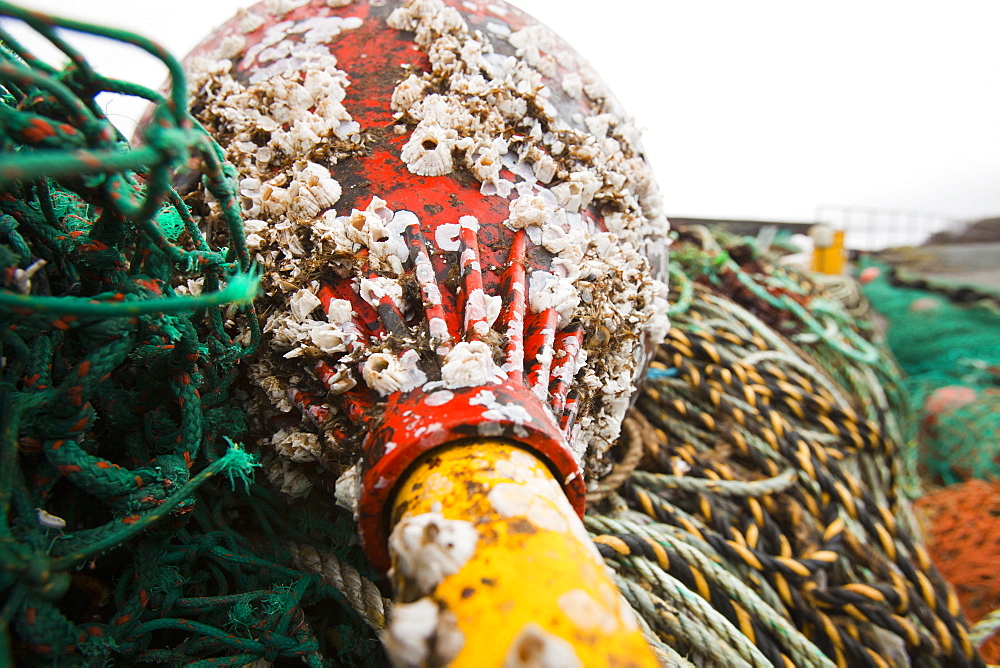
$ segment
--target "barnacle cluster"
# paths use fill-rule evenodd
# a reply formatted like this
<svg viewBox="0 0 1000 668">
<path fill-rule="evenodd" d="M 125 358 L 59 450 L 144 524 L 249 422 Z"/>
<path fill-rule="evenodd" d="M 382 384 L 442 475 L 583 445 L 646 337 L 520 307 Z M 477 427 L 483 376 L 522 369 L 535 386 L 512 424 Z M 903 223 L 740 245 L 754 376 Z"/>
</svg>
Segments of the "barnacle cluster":
<svg viewBox="0 0 1000 668">
<path fill-rule="evenodd" d="M 580 419 L 572 442 L 579 447 L 589 473 L 599 477 L 609 465 L 600 458 L 615 439 L 649 351 L 661 340 L 667 329 L 663 285 L 658 280 L 666 252 L 668 223 L 662 213 L 660 197 L 650 169 L 642 155 L 637 130 L 589 66 L 542 24 L 533 23 L 515 32 L 499 21 L 485 23 L 485 32 L 471 28 L 460 11 L 437 0 L 414 0 L 390 14 L 389 26 L 414 33 L 417 45 L 430 57 L 430 70 L 410 75 L 395 88 L 391 108 L 413 129 L 400 157 L 414 174 L 446 174 L 462 166 L 481 182 L 481 194 L 511 197 L 507 227 L 526 230 L 531 242 L 552 253 L 552 271 L 535 270 L 530 276 L 529 297 L 533 312 L 555 306 L 560 327 L 577 318 L 589 332 L 603 328 L 618 333 L 606 346 L 586 346 L 577 383 L 592 399 L 592 412 Z M 595 225 L 587 210 L 596 211 L 603 219 L 605 231 Z M 587 113 L 578 109 L 581 96 L 587 101 Z M 550 87 L 561 79 L 560 90 Z"/>
<path fill-rule="evenodd" d="M 400 209 L 374 182 L 368 186 L 372 198 L 351 211 L 337 211 L 343 188 L 334 175 L 336 164 L 365 152 L 365 132 L 345 103 L 352 67 L 333 56 L 338 36 L 363 26 L 361 17 L 336 15 L 281 20 L 285 13 L 305 3 L 286 0 L 260 4 L 242 13 L 235 27 L 187 63 L 197 118 L 213 132 L 238 170 L 248 245 L 264 271 L 265 344 L 249 375 L 257 391 L 255 412 L 262 444 L 276 455 L 270 463 L 272 479 L 291 495 L 306 495 L 312 484 L 308 471 L 317 465 L 339 474 L 358 458 L 357 443 L 343 440 L 345 421 L 324 397 L 364 383 L 382 397 L 397 391 L 462 387 L 502 376 L 490 339 L 438 348 L 447 333 L 445 323 L 429 316 L 421 330 L 401 341 L 373 338 L 359 327 L 349 300 L 321 300 L 324 279 L 350 280 L 359 296 L 374 307 L 386 298 L 407 314 L 419 277 L 434 270 L 421 257 L 412 261 L 402 234 L 422 213 Z M 559 374 L 572 376 L 584 407 L 569 439 L 591 480 L 610 469 L 603 455 L 613 443 L 648 356 L 666 333 L 664 270 L 668 226 L 651 172 L 641 153 L 637 131 L 591 69 L 546 28 L 523 18 L 508 24 L 501 14 L 517 10 L 489 2 L 494 18 L 474 29 L 463 13 L 439 0 L 415 0 L 399 5 L 387 18 L 389 27 L 409 33 L 431 63 L 427 71 L 402 71 L 387 106 L 394 112 L 398 130 L 410 134 L 397 156 L 415 176 L 438 176 L 460 171 L 475 178 L 484 197 L 509 199 L 507 229 L 525 231 L 531 243 L 549 253 L 550 266 L 531 270 L 524 288 L 531 311 L 556 308 L 559 328 L 578 320 L 587 332 L 612 332 L 610 336 L 588 338 L 575 363 L 559 367 Z M 458 228 L 478 224 L 472 215 L 436 227 L 431 254 L 459 251 Z M 483 293 L 477 327 L 490 328 L 500 310 L 500 296 Z M 218 206 L 203 192 L 200 211 L 210 220 Z M 288 419 L 310 405 L 313 418 Z M 351 4 L 340 0 L 328 0 L 330 8 Z M 317 372 L 317 360 L 330 362 Z"/>
</svg>

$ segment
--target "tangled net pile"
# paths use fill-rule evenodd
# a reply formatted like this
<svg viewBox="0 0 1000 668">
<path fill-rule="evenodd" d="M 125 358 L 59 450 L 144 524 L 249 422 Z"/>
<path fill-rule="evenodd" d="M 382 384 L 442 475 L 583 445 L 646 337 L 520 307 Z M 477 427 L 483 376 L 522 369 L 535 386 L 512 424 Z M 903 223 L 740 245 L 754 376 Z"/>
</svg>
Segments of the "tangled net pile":
<svg viewBox="0 0 1000 668">
<path fill-rule="evenodd" d="M 904 384 L 910 394 L 914 412 L 919 415 L 920 435 L 919 463 L 926 477 L 936 482 L 949 484 L 970 478 L 1000 480 L 1000 344 L 1000 298 L 978 289 L 937 284 L 914 276 L 909 277 L 894 268 L 872 263 L 880 270 L 875 278 L 865 285 L 864 291 L 872 306 L 888 320 L 886 340 L 907 376 Z"/>
<path fill-rule="evenodd" d="M 40 61 L 7 34 L 0 33 L 0 267 L 0 345 L 0 664 L 22 663 L 107 665 L 110 661 L 158 661 L 176 665 L 212 656 L 215 663 L 237 665 L 262 657 L 299 654 L 320 665 L 317 635 L 304 621 L 302 606 L 344 597 L 317 577 L 279 564 L 288 558 L 279 541 L 252 540 L 252 536 L 273 537 L 278 505 L 262 488 L 215 483 L 210 477 L 221 472 L 246 483 L 255 462 L 226 437 L 239 438 L 245 417 L 230 390 L 238 362 L 253 351 L 260 334 L 251 305 L 257 287 L 244 243 L 234 169 L 221 160 L 221 150 L 186 113 L 184 80 L 179 65 L 156 45 L 129 34 L 67 21 L 41 18 L 0 2 L 0 14 L 24 20 L 65 54 L 70 63 L 60 71 Z M 101 77 L 52 27 L 56 25 L 101 35 L 139 47 L 162 59 L 173 76 L 169 99 L 133 84 Z M 183 202 L 169 186 L 174 170 L 195 160 L 227 223 L 228 248 L 211 248 Z M 153 100 L 153 117 L 140 148 L 130 148 L 93 101 L 102 90 Z M 351 644 L 360 621 L 334 604 L 329 629 Z M 200 296 L 177 296 L 178 285 L 199 285 Z"/>
<path fill-rule="evenodd" d="M 972 634 L 985 661 L 992 664 L 1000 663 L 1000 575 L 996 567 L 996 557 L 1000 552 L 1000 483 L 974 479 L 932 491 L 919 499 L 914 505 L 926 528 L 928 548 L 932 557 L 946 577 L 954 586 L 964 611 L 976 625 Z"/>
<path fill-rule="evenodd" d="M 69 56 L 69 66 L 54 70 L 1 33 L 0 70 L 3 165 L 0 169 L 0 260 L 3 264 L 0 466 L 0 661 L 96 665 L 141 663 L 236 665 L 289 658 L 315 665 L 384 665 L 378 641 L 389 607 L 356 542 L 352 517 L 332 504 L 291 502 L 250 477 L 254 461 L 235 445 L 245 429 L 236 379 L 239 361 L 253 353 L 259 335 L 250 300 L 254 294 L 231 166 L 184 110 L 182 77 L 176 63 L 154 45 L 125 33 L 30 15 L 0 2 L 0 14 L 23 18 Z M 696 228 L 682 231 L 672 249 L 673 328 L 625 425 L 614 473 L 594 485 L 587 525 L 665 664 L 783 666 L 982 665 L 964 626 L 957 599 L 914 536 L 908 503 L 900 496 L 901 458 L 909 418 L 894 366 L 836 284 L 822 284 L 776 265 L 749 243 Z M 51 29 L 54 23 L 135 44 L 163 59 L 172 73 L 171 98 L 99 75 Z M 103 89 L 148 98 L 157 106 L 142 147 L 128 148 L 93 102 Z M 196 157 L 229 229 L 204 233 L 169 184 L 173 171 Z M 222 471 L 242 485 L 211 478 Z"/>
</svg>

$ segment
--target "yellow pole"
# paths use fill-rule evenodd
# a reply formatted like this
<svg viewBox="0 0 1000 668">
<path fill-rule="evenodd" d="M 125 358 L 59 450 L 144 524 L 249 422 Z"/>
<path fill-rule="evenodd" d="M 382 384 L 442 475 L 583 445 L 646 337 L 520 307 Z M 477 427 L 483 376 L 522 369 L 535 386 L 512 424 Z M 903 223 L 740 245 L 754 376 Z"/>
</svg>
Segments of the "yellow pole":
<svg viewBox="0 0 1000 668">
<path fill-rule="evenodd" d="M 391 519 L 394 526 L 390 539 L 391 576 L 397 594 L 393 620 L 384 640 L 396 665 L 505 666 L 585 666 L 650 667 L 659 665 L 637 627 L 632 609 L 616 589 L 608 569 L 549 469 L 533 454 L 512 443 L 498 440 L 476 440 L 445 446 L 427 453 L 415 464 L 396 493 Z"/>
</svg>

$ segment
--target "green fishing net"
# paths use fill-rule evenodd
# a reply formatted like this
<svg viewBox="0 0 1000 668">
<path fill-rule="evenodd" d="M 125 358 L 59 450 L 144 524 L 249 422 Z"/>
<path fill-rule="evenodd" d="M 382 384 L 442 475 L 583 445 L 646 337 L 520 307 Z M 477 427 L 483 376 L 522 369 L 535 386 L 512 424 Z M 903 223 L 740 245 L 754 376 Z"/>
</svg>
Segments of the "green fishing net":
<svg viewBox="0 0 1000 668">
<path fill-rule="evenodd" d="M 864 291 L 871 304 L 887 321 L 886 341 L 906 375 L 903 384 L 909 392 L 914 410 L 920 417 L 919 462 L 928 478 L 947 484 L 971 478 L 1000 479 L 1000 307 L 994 295 L 987 291 L 938 283 L 915 277 L 908 277 L 886 265 L 866 261 L 866 265 L 880 270 L 868 272 L 876 277 L 865 285 Z"/>
<path fill-rule="evenodd" d="M 185 82 L 178 63 L 153 43 L 124 32 L 36 15 L 0 2 L 0 15 L 21 19 L 65 54 L 66 63 L 57 67 L 40 60 L 7 33 L 0 35 L 0 664 L 95 665 L 125 662 L 234 665 L 289 656 L 319 666 L 334 656 L 347 663 L 377 662 L 380 652 L 374 634 L 336 588 L 288 560 L 307 550 L 313 566 L 340 567 L 336 554 L 351 554 L 362 564 L 350 516 L 287 512 L 284 501 L 251 482 L 255 459 L 238 445 L 246 422 L 234 384 L 239 363 L 258 345 L 259 326 L 251 303 L 258 285 L 245 245 L 234 168 L 223 161 L 221 150 L 186 111 Z M 91 33 L 147 51 L 166 63 L 172 79 L 167 96 L 95 72 L 55 27 Z M 152 117 L 138 145 L 130 146 L 94 101 L 101 91 L 136 96 L 152 101 Z M 202 178 L 228 226 L 207 236 L 181 197 L 169 186 L 175 178 Z M 344 565 L 345 579 L 358 573 Z M 368 598 L 381 605 L 377 590 Z"/>
</svg>

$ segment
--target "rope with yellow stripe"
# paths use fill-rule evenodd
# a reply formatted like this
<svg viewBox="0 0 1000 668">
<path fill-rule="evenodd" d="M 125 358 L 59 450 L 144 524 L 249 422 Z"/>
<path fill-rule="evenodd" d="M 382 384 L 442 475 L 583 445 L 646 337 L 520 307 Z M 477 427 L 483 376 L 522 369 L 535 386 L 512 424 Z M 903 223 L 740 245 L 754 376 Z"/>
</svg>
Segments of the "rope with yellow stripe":
<svg viewBox="0 0 1000 668">
<path fill-rule="evenodd" d="M 914 520 L 900 490 L 905 473 L 900 453 L 907 418 L 890 357 L 869 366 L 814 333 L 788 327 L 773 303 L 758 306 L 759 290 L 744 290 L 749 271 L 737 280 L 709 280 L 684 266 L 671 313 L 673 328 L 658 353 L 634 410 L 648 421 L 639 468 L 601 507 L 613 509 L 587 518 L 587 527 L 617 574 L 624 593 L 662 640 L 695 658 L 714 661 L 700 639 L 678 637 L 679 616 L 698 613 L 675 588 L 676 582 L 711 606 L 725 621 L 758 648 L 771 665 L 882 666 L 906 664 L 983 666 L 971 643 L 955 597 L 913 536 Z M 871 334 L 860 327 L 845 339 L 867 353 L 879 347 L 858 340 Z M 804 304 L 821 286 L 803 283 L 795 298 Z M 720 639 L 726 632 L 705 622 Z M 830 298 L 823 308 L 836 310 Z"/>
<path fill-rule="evenodd" d="M 721 366 L 722 358 L 707 332 L 683 332 L 675 327 L 659 358 L 672 361 L 676 379 L 695 389 L 704 409 L 693 409 L 689 400 L 655 401 L 656 406 L 672 409 L 678 417 L 697 420 L 702 430 L 713 431 L 720 429 L 714 414 L 726 414 L 741 427 L 754 435 L 817 483 L 819 494 L 799 496 L 811 516 L 828 524 L 831 499 L 875 541 L 919 592 L 919 596 L 930 604 L 932 615 L 922 608 L 916 612 L 935 634 L 940 647 L 961 665 L 961 657 L 974 654 L 963 626 L 956 621 L 957 604 L 930 562 L 906 534 L 898 532 L 891 510 L 896 504 L 891 477 L 888 486 L 889 508 L 879 506 L 871 492 L 852 474 L 840 468 L 846 453 L 880 454 L 889 460 L 896 449 L 892 443 L 880 437 L 881 432 L 873 421 L 860 419 L 854 412 L 835 409 L 814 384 L 804 377 L 794 378 L 770 368 L 768 375 L 785 384 L 769 383 L 759 369 L 749 369 L 737 363 Z M 706 538 L 730 558 L 739 558 L 756 570 L 788 576 L 806 577 L 837 560 L 837 551 L 819 550 L 794 560 L 782 554 L 774 558 L 751 549 L 728 534 L 726 542 Z M 810 418 L 812 425 L 834 437 L 840 449 L 801 436 L 778 407 L 792 405 L 805 391 L 813 395 L 811 411 L 791 409 L 791 417 Z M 868 620 L 904 637 L 915 649 L 926 650 L 927 639 L 890 616 L 852 606 L 842 611 Z M 719 512 L 701 495 L 700 513 L 725 534 L 731 530 L 727 517 L 713 518 Z M 733 439 L 741 453 L 772 474 L 777 465 L 773 460 L 755 456 L 746 439 Z M 753 408 L 752 414 L 728 402 L 730 391 Z M 709 370 L 732 383 L 725 385 L 710 382 Z M 797 381 L 801 388 L 791 396 L 786 391 L 790 381 Z M 665 423 L 655 412 L 646 412 L 652 424 Z M 753 385 L 738 382 L 743 377 L 757 382 Z"/>
</svg>

